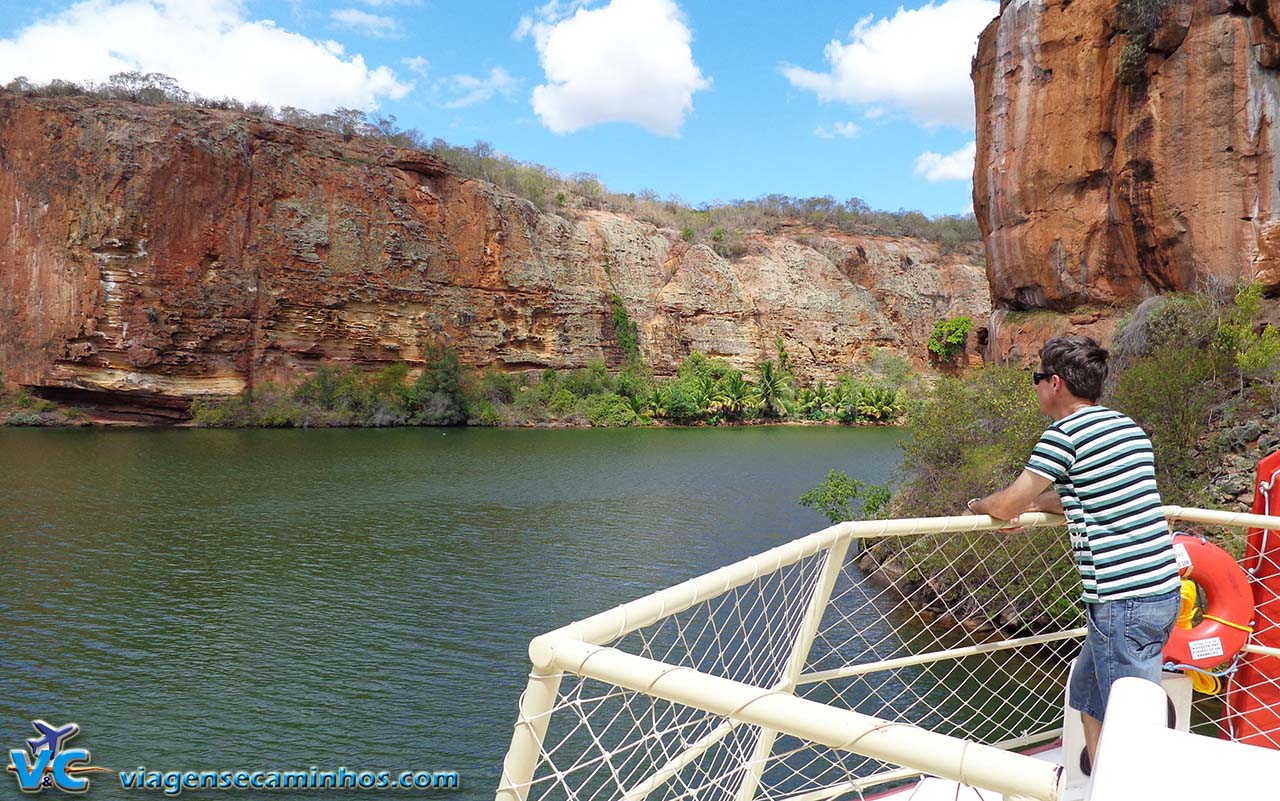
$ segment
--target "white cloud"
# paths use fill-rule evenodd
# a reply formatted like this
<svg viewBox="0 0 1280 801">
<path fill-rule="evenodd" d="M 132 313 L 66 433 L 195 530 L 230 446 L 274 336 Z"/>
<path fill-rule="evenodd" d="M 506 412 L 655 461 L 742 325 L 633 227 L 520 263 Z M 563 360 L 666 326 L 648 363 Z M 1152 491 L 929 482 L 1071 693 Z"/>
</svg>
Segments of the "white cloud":
<svg viewBox="0 0 1280 801">
<path fill-rule="evenodd" d="M 922 154 L 915 160 L 914 173 L 933 183 L 945 181 L 968 180 L 972 179 L 976 154 L 976 140 L 945 156 L 941 154 L 929 151 Z"/>
<path fill-rule="evenodd" d="M 460 108 L 490 99 L 495 94 L 511 95 L 518 83 L 506 70 L 500 67 L 494 67 L 486 79 L 463 74 L 455 75 L 450 78 L 450 82 L 455 90 L 461 92 L 462 96 L 446 104 L 447 108 Z"/>
<path fill-rule="evenodd" d="M 427 76 L 429 72 L 429 61 L 424 57 L 416 56 L 414 57 L 408 57 L 401 59 L 401 62 L 407 66 L 410 70 L 423 77 Z"/>
<path fill-rule="evenodd" d="M 330 16 L 332 20 L 341 26 L 363 34 L 379 38 L 392 38 L 400 35 L 399 24 L 392 17 L 372 14 L 353 8 L 346 8 L 333 11 Z"/>
<path fill-rule="evenodd" d="M 563 4 L 553 0 L 537 10 L 538 19 L 524 18 L 513 35 L 518 38 L 533 35 L 547 82 L 534 88 L 531 103 L 545 126 L 555 133 L 567 133 L 605 122 L 630 122 L 659 135 L 676 136 L 693 107 L 693 94 L 711 86 L 692 57 L 691 33 L 680 10 L 672 0 L 614 0 L 602 8 L 592 9 L 579 0 Z"/>
<path fill-rule="evenodd" d="M 512 35 L 513 39 L 519 40 L 538 31 L 547 31 L 557 23 L 573 15 L 581 8 L 588 8 L 595 4 L 598 0 L 567 0 L 563 3 L 558 0 L 549 0 L 532 14 L 524 15 L 520 18 L 517 28 Z"/>
<path fill-rule="evenodd" d="M 279 28 L 270 20 L 247 20 L 242 3 L 234 0 L 87 0 L 20 30 L 12 39 L 0 40 L 0 83 L 21 75 L 36 83 L 57 79 L 103 82 L 113 73 L 124 71 L 159 72 L 172 76 L 186 89 L 201 95 L 297 106 L 319 113 L 341 107 L 375 109 L 379 98 L 400 99 L 412 88 L 385 66 L 370 69 L 360 54 L 346 56 L 341 44 L 331 41 L 317 41 Z"/>
<path fill-rule="evenodd" d="M 832 139 L 837 137 L 848 138 L 856 137 L 860 132 L 860 127 L 856 124 L 852 122 L 837 122 L 829 128 L 825 127 L 818 127 L 814 132 L 817 136 L 827 139 Z"/>
<path fill-rule="evenodd" d="M 944 125 L 970 130 L 974 125 L 974 107 L 970 68 L 979 33 L 1000 11 L 997 0 L 945 0 L 940 5 L 930 3 L 916 10 L 900 8 L 892 18 L 864 17 L 851 31 L 848 42 L 830 41 L 824 52 L 830 70 L 817 72 L 791 65 L 782 65 L 782 72 L 793 86 L 815 92 L 819 100 L 891 108 L 907 113 L 916 123 L 929 127 Z"/>
</svg>

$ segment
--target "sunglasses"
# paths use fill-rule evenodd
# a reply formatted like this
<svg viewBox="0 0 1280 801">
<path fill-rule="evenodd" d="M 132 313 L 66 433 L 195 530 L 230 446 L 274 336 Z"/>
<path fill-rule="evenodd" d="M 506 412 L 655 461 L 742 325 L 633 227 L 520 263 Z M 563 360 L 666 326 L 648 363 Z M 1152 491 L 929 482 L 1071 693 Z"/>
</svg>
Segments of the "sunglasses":
<svg viewBox="0 0 1280 801">
<path fill-rule="evenodd" d="M 1032 377 L 1033 385 L 1038 385 L 1042 380 L 1046 380 L 1055 375 L 1055 373 L 1049 372 L 1043 372 L 1033 371 L 1031 377 Z"/>
</svg>

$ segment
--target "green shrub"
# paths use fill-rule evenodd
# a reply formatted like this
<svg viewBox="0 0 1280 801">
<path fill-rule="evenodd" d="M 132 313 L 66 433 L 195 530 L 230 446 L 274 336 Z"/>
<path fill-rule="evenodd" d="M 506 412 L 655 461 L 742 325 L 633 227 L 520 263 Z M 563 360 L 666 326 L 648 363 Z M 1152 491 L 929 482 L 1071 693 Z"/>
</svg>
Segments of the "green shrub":
<svg viewBox="0 0 1280 801">
<path fill-rule="evenodd" d="M 885 386 L 895 389 L 923 389 L 923 378 L 908 358 L 880 348 L 873 347 L 869 353 L 869 372 Z"/>
<path fill-rule="evenodd" d="M 198 426 L 209 427 L 238 427 L 256 425 L 255 417 L 247 395 L 241 395 L 223 399 L 211 398 L 193 400 L 190 407 L 193 422 Z"/>
<path fill-rule="evenodd" d="M 493 403 L 509 404 L 514 402 L 520 386 L 520 381 L 511 375 L 499 371 L 491 366 L 483 372 L 479 395 Z"/>
<path fill-rule="evenodd" d="M 903 484 L 892 500 L 893 514 L 916 517 L 961 514 L 967 498 L 987 494 L 1004 486 L 1020 473 L 1032 448 L 1049 421 L 1042 413 L 1025 370 L 988 366 L 961 378 L 941 377 L 911 419 L 912 433 L 904 448 Z M 903 572 L 900 586 L 928 608 L 960 617 L 990 620 L 994 609 L 1023 621 L 1015 627 L 1041 631 L 1078 623 L 1079 580 L 1071 564 L 1066 535 L 1062 528 L 1035 528 L 1013 535 L 989 532 L 960 535 L 953 533 L 877 541 L 871 551 L 880 564 L 893 563 Z M 1025 563 L 1028 553 L 1061 555 L 1049 561 L 1052 569 L 1026 576 Z"/>
<path fill-rule="evenodd" d="M 902 413 L 903 405 L 898 398 L 898 394 L 888 388 L 873 386 L 869 386 L 861 389 L 854 398 L 853 405 L 858 415 L 861 420 L 879 423 L 893 421 Z"/>
<path fill-rule="evenodd" d="M 462 388 L 462 372 L 460 363 L 456 352 L 440 344 L 430 344 L 424 350 L 424 362 L 423 369 L 408 394 L 408 407 L 414 421 L 428 425 L 453 425 L 461 423 L 468 418 L 466 398 Z"/>
<path fill-rule="evenodd" d="M 486 399 L 482 399 L 475 404 L 471 409 L 472 416 L 469 421 L 473 424 L 483 426 L 498 426 L 502 424 L 502 418 L 496 405 L 491 401 Z"/>
<path fill-rule="evenodd" d="M 739 421 L 751 417 L 755 412 L 755 393 L 753 385 L 745 379 L 740 371 L 732 370 L 714 383 L 707 411 L 728 421 Z"/>
<path fill-rule="evenodd" d="M 1191 346 L 1163 345 L 1151 355 L 1130 360 L 1125 369 L 1116 377 L 1109 403 L 1134 419 L 1151 437 L 1156 456 L 1157 481 L 1166 502 L 1192 505 L 1214 501 L 1205 495 L 1204 466 L 1196 448 L 1197 439 L 1208 427 L 1210 411 L 1230 394 L 1229 388 L 1216 378 L 1229 370 L 1229 357 L 1221 350 Z"/>
<path fill-rule="evenodd" d="M 253 402 L 256 412 L 255 425 L 273 428 L 285 428 L 302 426 L 305 418 L 305 409 L 295 401 L 287 390 L 271 383 L 266 383 L 254 391 Z"/>
<path fill-rule="evenodd" d="M 597 359 L 590 362 L 586 368 L 578 368 L 561 377 L 558 385 L 579 398 L 583 398 L 612 391 L 612 379 L 604 361 Z"/>
<path fill-rule="evenodd" d="M 9 426 L 21 427 L 42 426 L 47 425 L 47 421 L 41 414 L 30 411 L 19 411 L 9 415 L 4 423 Z"/>
<path fill-rule="evenodd" d="M 631 321 L 621 297 L 616 294 L 612 294 L 611 301 L 613 313 L 612 320 L 617 344 L 624 355 L 626 364 L 630 366 L 639 366 L 642 360 L 639 345 L 639 336 L 637 324 Z"/>
<path fill-rule="evenodd" d="M 735 371 L 734 367 L 726 360 L 718 358 L 711 358 L 701 351 L 694 351 L 683 360 L 677 369 L 677 377 L 682 378 L 696 377 L 709 379 L 714 382 Z"/>
<path fill-rule="evenodd" d="M 340 388 L 345 382 L 344 372 L 335 366 L 324 365 L 296 387 L 294 391 L 294 397 L 298 402 L 310 407 L 331 410 L 337 408 Z"/>
<path fill-rule="evenodd" d="M 659 391 L 659 401 L 655 404 L 659 409 L 658 416 L 665 418 L 677 423 L 686 424 L 697 422 L 703 418 L 705 411 L 702 405 L 684 383 L 676 382 Z"/>
<path fill-rule="evenodd" d="M 1121 50 L 1117 67 L 1117 80 L 1124 85 L 1136 85 L 1142 81 L 1143 73 L 1147 58 L 1147 51 L 1150 41 L 1149 37 L 1137 36 L 1131 36 L 1126 38 Z"/>
<path fill-rule="evenodd" d="M 830 393 L 824 381 L 820 379 L 814 388 L 803 388 L 798 391 L 796 397 L 796 412 L 804 419 L 812 421 L 823 421 L 829 419 L 830 415 L 828 408 Z"/>
<path fill-rule="evenodd" d="M 849 477 L 845 471 L 830 470 L 822 482 L 804 493 L 799 500 L 800 505 L 818 510 L 833 524 L 845 521 L 870 518 L 882 512 L 887 503 L 889 492 L 887 488 L 876 485 L 869 486 L 864 482 Z M 860 498 L 864 499 L 859 512 L 853 510 L 852 503 Z"/>
<path fill-rule="evenodd" d="M 939 361 L 949 363 L 954 362 L 963 350 L 973 323 L 972 318 L 965 316 L 951 318 L 937 321 L 931 335 L 927 346 L 930 353 Z"/>
<path fill-rule="evenodd" d="M 911 417 L 912 434 L 904 447 L 902 471 L 907 478 L 895 499 L 895 506 L 906 516 L 950 515 L 963 508 L 966 498 L 987 494 L 1007 484 L 1020 473 L 1032 448 L 1050 421 L 1041 412 L 1026 371 L 1001 367 L 985 367 L 961 378 L 941 377 L 917 413 Z"/>
<path fill-rule="evenodd" d="M 1178 293 L 1147 299 L 1121 322 L 1114 339 L 1113 350 L 1119 358 L 1121 368 L 1126 358 L 1146 356 L 1166 347 L 1212 347 L 1217 339 L 1223 313 L 1222 304 L 1212 296 Z"/>
<path fill-rule="evenodd" d="M 651 392 L 652 380 L 638 367 L 633 366 L 618 374 L 614 379 L 614 392 L 627 398 L 647 398 Z"/>
<path fill-rule="evenodd" d="M 560 388 L 555 391 L 548 404 L 548 407 L 552 413 L 563 415 L 574 409 L 577 403 L 577 396 L 567 388 Z"/>
<path fill-rule="evenodd" d="M 1273 374 L 1280 359 L 1280 330 L 1270 326 L 1257 330 L 1256 324 L 1261 311 L 1263 288 L 1261 283 L 1256 282 L 1240 287 L 1230 308 L 1226 311 L 1219 330 L 1222 347 L 1231 353 L 1240 378 L 1240 386 L 1243 391 L 1246 379 L 1265 379 Z"/>
<path fill-rule="evenodd" d="M 640 422 L 628 399 L 616 394 L 608 393 L 584 400 L 584 413 L 590 423 L 594 426 L 624 427 L 636 425 Z"/>
</svg>

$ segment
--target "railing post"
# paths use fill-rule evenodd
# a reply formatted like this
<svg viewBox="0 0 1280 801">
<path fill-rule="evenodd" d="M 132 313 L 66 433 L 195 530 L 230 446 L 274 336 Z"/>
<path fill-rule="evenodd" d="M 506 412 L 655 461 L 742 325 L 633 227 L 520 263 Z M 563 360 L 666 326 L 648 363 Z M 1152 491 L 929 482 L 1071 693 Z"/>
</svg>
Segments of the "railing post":
<svg viewBox="0 0 1280 801">
<path fill-rule="evenodd" d="M 835 542 L 828 551 L 820 576 L 797 634 L 781 679 L 775 689 L 794 694 L 797 681 L 804 667 L 837 579 L 840 575 L 853 538 L 847 535 Z M 753 801 L 778 734 L 776 729 L 762 728 L 750 761 L 736 796 L 737 801 Z"/>
<path fill-rule="evenodd" d="M 504 762 L 500 783 L 494 801 L 526 801 L 563 675 L 563 671 L 542 669 L 536 665 L 530 674 L 526 689 L 520 699 L 518 717 L 508 752 Z"/>
</svg>

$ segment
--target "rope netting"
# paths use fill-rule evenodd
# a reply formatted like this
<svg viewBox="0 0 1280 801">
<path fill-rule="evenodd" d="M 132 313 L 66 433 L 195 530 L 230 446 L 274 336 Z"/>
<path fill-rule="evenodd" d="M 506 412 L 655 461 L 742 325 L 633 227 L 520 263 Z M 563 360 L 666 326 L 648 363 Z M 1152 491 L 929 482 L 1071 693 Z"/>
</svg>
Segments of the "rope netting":
<svg viewBox="0 0 1280 801">
<path fill-rule="evenodd" d="M 955 532 L 862 540 L 841 563 L 832 586 L 821 581 L 828 552 L 821 551 L 605 644 L 621 651 L 762 688 L 779 688 L 813 701 L 988 744 L 1029 745 L 1058 734 L 1066 670 L 1079 645 L 1078 582 L 1061 529 L 1041 528 L 1017 532 Z M 855 798 L 883 789 L 885 780 L 903 776 L 899 767 L 791 737 L 594 680 L 565 674 L 526 798 L 551 801 L 715 799 Z M 803 625 L 818 588 L 831 593 L 814 632 Z"/>
<path fill-rule="evenodd" d="M 829 551 L 810 548 L 795 562 L 752 569 L 747 581 L 720 593 L 720 584 L 672 614 L 664 606 L 656 621 L 599 645 L 659 662 L 671 671 L 690 670 L 974 742 L 1020 750 L 1051 742 L 1061 734 L 1063 693 L 1071 659 L 1078 653 L 1085 623 L 1078 580 L 1063 528 L 1039 527 L 1016 531 L 954 531 L 870 537 L 854 542 L 838 565 L 828 566 Z M 673 801 L 862 799 L 917 775 L 905 768 L 596 680 L 566 672 L 549 715 L 536 714 L 547 726 L 531 779 L 520 782 L 521 796 L 532 801 Z M 1280 682 L 1280 657 L 1252 655 L 1254 669 L 1231 672 L 1232 662 L 1214 669 L 1227 674 L 1225 693 L 1195 693 L 1191 728 L 1196 733 L 1243 740 L 1280 747 Z M 1258 631 L 1269 626 L 1280 640 L 1280 564 L 1273 553 L 1254 565 L 1255 573 L 1274 577 L 1259 609 Z M 1204 530 L 1212 540 L 1243 560 L 1248 532 L 1238 528 Z"/>
<path fill-rule="evenodd" d="M 1249 653 L 1244 653 L 1205 672 L 1219 678 L 1220 690 L 1210 693 L 1198 692 L 1193 696 L 1191 726 L 1193 732 L 1280 750 L 1280 657 Z M 1250 586 L 1254 594 L 1255 608 L 1250 644 L 1275 647 L 1280 641 L 1280 558 L 1273 547 L 1280 531 L 1267 531 L 1254 561 L 1243 557 L 1248 550 L 1248 533 L 1241 529 L 1213 530 L 1212 540 L 1237 558 L 1250 572 Z"/>
</svg>

